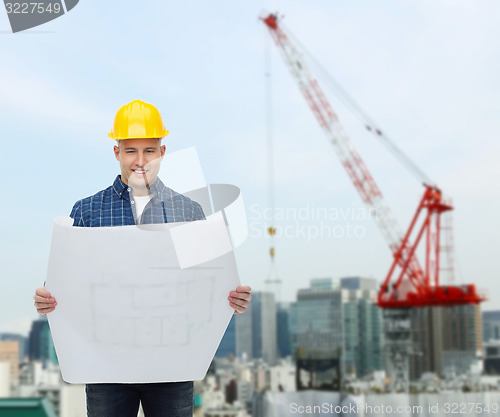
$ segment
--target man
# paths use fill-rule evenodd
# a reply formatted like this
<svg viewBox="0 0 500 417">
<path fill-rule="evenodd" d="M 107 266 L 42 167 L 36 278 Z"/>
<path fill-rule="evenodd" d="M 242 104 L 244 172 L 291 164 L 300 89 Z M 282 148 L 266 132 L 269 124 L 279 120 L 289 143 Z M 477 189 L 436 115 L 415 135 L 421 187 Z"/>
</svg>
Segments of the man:
<svg viewBox="0 0 500 417">
<path fill-rule="evenodd" d="M 114 149 L 115 158 L 119 161 L 121 173 L 110 187 L 75 203 L 70 215 L 74 220 L 73 226 L 92 227 L 117 226 L 139 224 L 204 220 L 205 216 L 199 204 L 165 186 L 157 176 L 166 149 L 160 140 L 168 134 L 158 110 L 152 105 L 139 100 L 134 100 L 120 108 L 116 114 L 112 131 L 108 136 L 118 142 Z M 129 384 L 88 384 L 86 388 L 88 417 L 136 417 L 141 401 L 146 417 L 177 417 L 193 416 L 193 382 L 177 382 L 175 383 Z M 244 313 L 251 299 L 251 289 L 247 286 L 240 286 L 228 295 L 229 305 L 234 309 L 234 313 Z M 37 288 L 34 296 L 35 304 L 38 313 L 45 315 L 53 311 L 58 303 L 44 287 Z"/>
</svg>

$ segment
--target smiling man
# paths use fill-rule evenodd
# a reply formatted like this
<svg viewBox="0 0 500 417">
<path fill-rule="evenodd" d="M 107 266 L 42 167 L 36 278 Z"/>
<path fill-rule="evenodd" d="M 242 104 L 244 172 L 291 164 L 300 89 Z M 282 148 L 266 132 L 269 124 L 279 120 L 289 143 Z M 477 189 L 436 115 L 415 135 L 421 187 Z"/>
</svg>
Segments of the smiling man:
<svg viewBox="0 0 500 417">
<path fill-rule="evenodd" d="M 165 152 L 165 145 L 161 146 L 161 139 L 130 139 L 120 140 L 114 148 L 115 156 L 120 163 L 122 175 L 128 178 L 127 184 L 134 190 L 134 197 L 149 195 L 149 188 L 156 180 L 162 158 Z"/>
<path fill-rule="evenodd" d="M 116 114 L 112 131 L 108 136 L 117 141 L 114 150 L 115 157 L 119 161 L 121 174 L 117 176 L 113 184 L 104 190 L 76 202 L 70 215 L 74 220 L 73 226 L 88 227 L 122 226 L 126 225 L 193 221 L 205 219 L 201 205 L 165 186 L 157 176 L 166 148 L 160 142 L 168 133 L 164 126 L 160 113 L 155 106 L 139 100 L 134 100 L 120 108 Z M 140 401 L 146 417 L 185 417 L 193 415 L 193 382 L 139 384 L 88 384 L 86 388 L 87 398 L 87 412 L 89 417 L 136 417 Z M 240 286 L 228 295 L 229 305 L 234 309 L 234 313 L 244 313 L 251 299 L 251 289 L 247 286 Z M 34 297 L 36 310 L 41 314 L 48 314 L 56 308 L 57 302 L 45 288 L 41 287 L 36 290 Z"/>
</svg>

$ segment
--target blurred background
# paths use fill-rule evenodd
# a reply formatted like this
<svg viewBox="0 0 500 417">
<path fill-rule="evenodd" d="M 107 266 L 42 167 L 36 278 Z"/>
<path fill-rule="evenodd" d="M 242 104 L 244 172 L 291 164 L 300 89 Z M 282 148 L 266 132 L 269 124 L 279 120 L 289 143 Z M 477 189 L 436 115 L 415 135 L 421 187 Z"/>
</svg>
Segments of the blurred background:
<svg viewBox="0 0 500 417">
<path fill-rule="evenodd" d="M 167 153 L 195 145 L 208 183 L 230 183 L 240 187 L 247 211 L 249 237 L 236 252 L 241 282 L 252 286 L 254 297 L 249 313 L 233 318 L 205 380 L 196 383 L 195 413 L 210 416 L 301 414 L 289 405 L 340 404 L 348 397 L 366 405 L 389 404 L 388 391 L 406 392 L 401 404 L 439 404 L 435 414 L 444 413 L 448 397 L 498 408 L 500 363 L 500 284 L 497 261 L 500 200 L 498 184 L 500 147 L 498 130 L 500 50 L 500 6 L 494 1 L 319 1 L 189 2 L 102 2 L 86 0 L 62 17 L 38 27 L 12 35 L 6 13 L 0 12 L 0 135 L 5 166 L 2 204 L 1 275 L 5 287 L 0 324 L 0 415 L 13 415 L 15 407 L 39 408 L 62 417 L 85 416 L 84 390 L 61 382 L 47 321 L 33 309 L 32 293 L 44 282 L 54 217 L 69 214 L 74 202 L 110 185 L 119 171 L 108 134 L 117 108 L 136 98 L 157 105 L 171 134 L 166 139 Z M 398 323 L 374 303 L 391 265 L 394 251 L 377 226 L 377 216 L 362 198 L 329 138 L 338 136 L 328 123 L 322 127 L 299 87 L 305 64 L 310 70 L 310 80 L 317 79 L 347 136 L 375 181 L 400 228 L 405 233 L 425 191 L 422 181 L 384 146 L 385 137 L 412 161 L 455 207 L 443 228 L 454 233 L 440 245 L 449 263 L 440 283 L 454 288 L 471 283 L 487 302 L 405 308 L 398 332 L 391 334 L 386 323 Z M 273 28 L 262 22 L 272 11 L 298 54 L 287 64 L 272 38 Z M 424 241 L 415 252 L 424 263 Z M 366 415 L 385 415 L 382 411 L 362 409 Z"/>
</svg>

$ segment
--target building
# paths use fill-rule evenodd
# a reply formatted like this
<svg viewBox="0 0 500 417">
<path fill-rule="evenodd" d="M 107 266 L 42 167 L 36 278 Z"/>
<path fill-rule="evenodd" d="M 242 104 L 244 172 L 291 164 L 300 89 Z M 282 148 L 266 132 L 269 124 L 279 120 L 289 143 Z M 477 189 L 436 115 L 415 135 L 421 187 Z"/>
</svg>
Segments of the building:
<svg viewBox="0 0 500 417">
<path fill-rule="evenodd" d="M 261 292 L 252 293 L 252 301 L 250 310 L 250 314 L 252 318 L 252 344 L 253 358 L 261 358 L 270 365 L 274 365 L 277 359 L 276 320 L 276 307 L 274 294 L 270 292 Z"/>
<path fill-rule="evenodd" d="M 377 294 L 377 284 L 374 279 L 357 277 L 350 277 L 339 280 L 329 278 L 311 279 L 310 288 L 298 290 L 297 301 L 292 304 L 290 314 L 290 325 L 292 336 L 292 352 L 295 357 L 318 359 L 339 360 L 340 372 L 355 374 L 360 378 L 373 371 L 384 369 L 382 318 L 381 310 L 374 304 Z"/>
<path fill-rule="evenodd" d="M 290 362 L 284 361 L 276 366 L 269 368 L 269 372 L 270 390 L 274 392 L 284 392 L 282 391 L 290 392 L 296 390 L 296 383 L 295 379 L 296 373 L 296 367 Z"/>
<path fill-rule="evenodd" d="M 56 354 L 47 319 L 45 317 L 32 322 L 32 326 L 29 335 L 28 346 L 29 344 L 29 357 L 31 361 L 36 360 L 49 361 L 53 363 L 58 363 Z"/>
<path fill-rule="evenodd" d="M 483 342 L 487 342 L 491 340 L 500 340 L 500 311 L 486 311 L 482 313 L 483 338 Z"/>
<path fill-rule="evenodd" d="M 237 379 L 237 395 L 238 401 L 246 407 L 250 409 L 254 391 L 253 382 L 248 380 Z"/>
<path fill-rule="evenodd" d="M 233 317 L 235 321 L 235 331 L 236 353 L 238 358 L 245 360 L 253 358 L 252 335 L 252 315 L 250 314 L 250 310 L 253 305 L 253 298 L 252 301 L 244 314 L 239 314 Z M 252 298 L 255 296 L 252 292 Z"/>
<path fill-rule="evenodd" d="M 215 357 L 226 357 L 230 355 L 236 356 L 236 315 L 233 315 L 226 330 L 226 331 L 216 352 Z"/>
<path fill-rule="evenodd" d="M 496 375 L 496 376 L 500 375 L 500 340 L 491 340 L 484 343 L 484 348 L 485 352 L 484 359 L 484 370 L 486 375 Z"/>
<path fill-rule="evenodd" d="M 30 396 L 29 391 L 30 387 L 46 385 L 59 385 L 61 382 L 61 373 L 58 365 L 51 362 L 37 360 L 23 363 L 20 368 L 19 383 L 20 383 L 19 390 L 24 393 L 23 396 Z"/>
<path fill-rule="evenodd" d="M 17 386 L 19 379 L 19 341 L 0 341 L 0 362 L 5 362 L 9 363 L 10 373 L 10 382 L 12 386 Z"/>
<path fill-rule="evenodd" d="M 410 380 L 418 379 L 426 372 L 432 372 L 441 376 L 446 374 L 450 368 L 457 374 L 466 374 L 470 367 L 482 354 L 483 344 L 480 305 L 458 305 L 449 307 L 424 307 L 412 309 L 411 316 L 412 341 L 414 354 L 410 356 Z"/>
<path fill-rule="evenodd" d="M 22 362 L 26 360 L 27 360 L 28 352 L 28 341 L 27 337 L 24 336 L 19 334 L 11 333 L 0 333 L 0 341 L 15 341 L 19 342 L 19 361 Z"/>
<path fill-rule="evenodd" d="M 0 399 L 0 415 L 8 417 L 56 417 L 56 414 L 53 409 L 52 406 L 48 400 L 44 398 L 10 398 L 6 399 Z"/>
<path fill-rule="evenodd" d="M 252 301 L 244 314 L 236 316 L 236 348 L 237 356 L 242 358 L 255 359 L 261 358 L 270 365 L 275 365 L 277 357 L 276 305 L 274 295 L 270 292 L 257 291 L 252 293 Z"/>
<path fill-rule="evenodd" d="M 6 362 L 0 362 L 0 398 L 6 398 L 12 396 L 12 392 L 11 373 L 10 363 Z"/>
<path fill-rule="evenodd" d="M 289 322 L 290 308 L 290 303 L 283 302 L 279 302 L 277 305 L 276 315 L 277 345 L 277 352 L 279 358 L 285 358 L 291 355 L 291 338 Z"/>
<path fill-rule="evenodd" d="M 330 279 L 329 281 L 312 279 L 310 288 L 298 290 L 296 302 L 292 303 L 290 311 L 290 330 L 292 334 L 292 355 L 297 358 L 299 349 L 304 352 L 330 352 L 339 357 L 344 345 L 342 304 L 339 284 Z"/>
<path fill-rule="evenodd" d="M 376 280 L 372 278 L 354 277 L 345 277 L 340 280 L 340 284 L 342 289 L 352 290 L 373 291 L 378 291 L 378 284 Z"/>
<path fill-rule="evenodd" d="M 20 383 L 16 391 L 15 395 L 21 398 L 44 398 L 49 401 L 55 414 L 59 417 L 86 417 L 85 394 L 85 385 L 73 384 L 67 384 L 62 381 L 60 370 L 58 365 L 48 361 L 42 361 L 38 360 L 27 362 L 22 364 L 20 374 Z"/>
<path fill-rule="evenodd" d="M 385 364 L 383 348 L 384 343 L 382 311 L 375 303 L 378 293 L 378 284 L 375 279 L 359 277 L 349 277 L 340 279 L 340 285 L 343 296 L 344 329 L 345 341 L 344 370 L 354 373 L 359 377 L 363 377 L 375 371 L 385 369 Z"/>
</svg>

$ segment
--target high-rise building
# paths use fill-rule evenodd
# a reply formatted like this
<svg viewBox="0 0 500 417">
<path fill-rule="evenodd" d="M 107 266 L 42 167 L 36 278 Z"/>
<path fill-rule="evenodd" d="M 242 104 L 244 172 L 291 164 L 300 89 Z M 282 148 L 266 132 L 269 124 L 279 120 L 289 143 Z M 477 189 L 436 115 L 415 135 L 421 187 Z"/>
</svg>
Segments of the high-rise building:
<svg viewBox="0 0 500 417">
<path fill-rule="evenodd" d="M 374 278 L 348 277 L 340 279 L 340 284 L 343 295 L 344 330 L 345 334 L 345 342 L 344 369 L 348 371 L 354 371 L 359 378 L 373 371 L 385 369 L 385 364 L 383 348 L 383 328 L 382 311 L 376 304 L 378 283 Z"/>
<path fill-rule="evenodd" d="M 244 314 L 236 316 L 236 350 L 238 356 L 245 356 L 248 358 L 262 358 L 266 362 L 271 365 L 275 364 L 277 357 L 276 326 L 276 305 L 274 295 L 270 292 L 257 291 L 252 293 L 252 301 Z"/>
<path fill-rule="evenodd" d="M 310 288 L 298 290 L 297 301 L 291 306 L 290 319 L 290 325 L 292 336 L 292 352 L 296 358 L 299 353 L 304 357 L 333 358 L 337 357 L 340 361 L 340 365 L 342 372 L 356 373 L 360 378 L 371 371 L 384 369 L 382 318 L 381 310 L 375 305 L 377 283 L 374 279 L 355 277 L 350 277 L 336 280 L 330 278 L 312 279 Z"/>
<path fill-rule="evenodd" d="M 484 311 L 482 314 L 483 336 L 483 341 L 487 342 L 491 340 L 500 340 L 500 311 Z"/>
<path fill-rule="evenodd" d="M 250 312 L 253 305 L 253 298 L 252 301 L 244 314 L 239 314 L 234 317 L 235 323 L 235 329 L 236 353 L 239 358 L 244 359 L 253 359 L 252 334 L 252 316 Z M 252 298 L 254 295 L 252 292 Z"/>
<path fill-rule="evenodd" d="M 459 305 L 449 307 L 424 307 L 412 309 L 411 314 L 411 320 L 412 338 L 414 354 L 410 356 L 410 379 L 418 379 L 425 372 L 433 372 L 443 376 L 449 369 L 459 374 L 467 372 L 472 364 L 482 355 L 482 333 L 480 305 Z"/>
<path fill-rule="evenodd" d="M 314 356 L 316 352 L 326 352 L 339 356 L 344 346 L 342 305 L 339 285 L 332 280 L 322 279 L 312 279 L 310 288 L 298 290 L 296 302 L 292 303 L 290 313 L 290 330 L 292 334 L 292 354 L 296 357 L 299 349 Z"/>
<path fill-rule="evenodd" d="M 5 362 L 9 363 L 10 367 L 10 381 L 12 385 L 17 385 L 19 378 L 19 341 L 0 341 L 0 362 Z"/>
<path fill-rule="evenodd" d="M 252 317 L 252 349 L 254 358 L 263 358 L 265 362 L 270 365 L 274 365 L 277 359 L 276 322 L 276 306 L 274 294 L 270 292 L 260 292 L 253 293 L 250 313 Z"/>
<path fill-rule="evenodd" d="M 53 363 L 58 363 L 56 354 L 47 319 L 43 318 L 32 322 L 32 326 L 29 335 L 29 354 L 30 360 L 47 360 Z"/>
<path fill-rule="evenodd" d="M 230 355 L 236 356 L 236 315 L 233 315 L 231 319 L 224 335 L 218 348 L 216 352 L 215 357 L 226 357 Z"/>
<path fill-rule="evenodd" d="M 356 277 L 345 277 L 340 280 L 340 284 L 342 289 L 354 290 L 371 291 L 378 291 L 378 284 L 376 280 L 372 278 Z"/>
<path fill-rule="evenodd" d="M 281 358 L 285 358 L 291 355 L 291 338 L 289 322 L 290 303 L 283 302 L 279 302 L 277 305 L 276 316 L 277 338 L 277 344 L 278 356 Z"/>
</svg>

